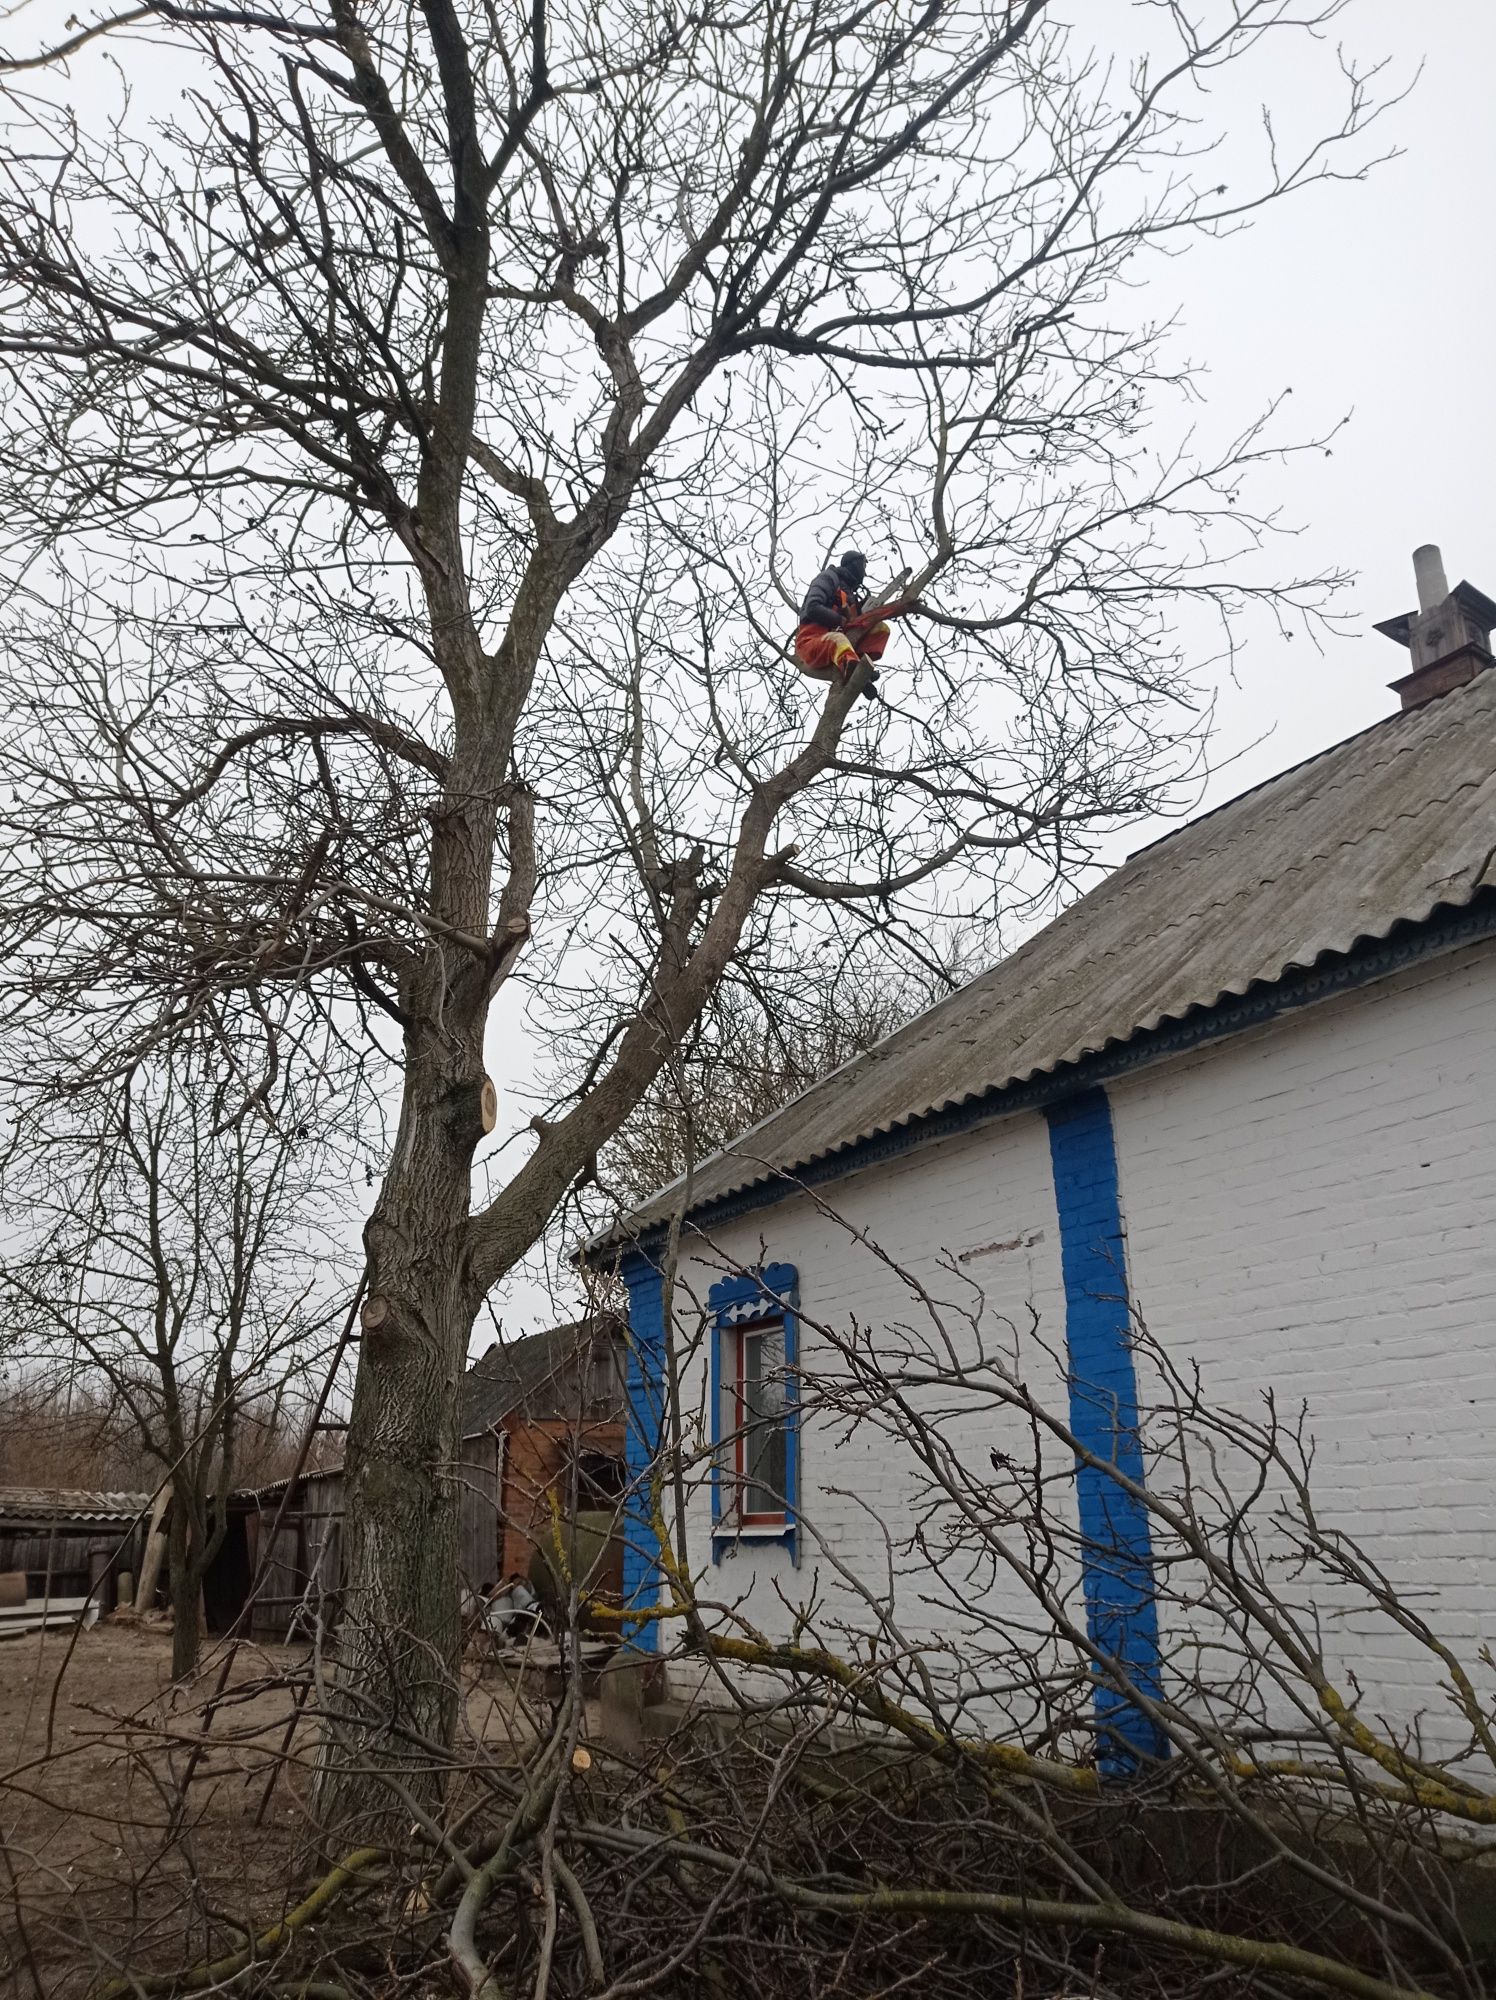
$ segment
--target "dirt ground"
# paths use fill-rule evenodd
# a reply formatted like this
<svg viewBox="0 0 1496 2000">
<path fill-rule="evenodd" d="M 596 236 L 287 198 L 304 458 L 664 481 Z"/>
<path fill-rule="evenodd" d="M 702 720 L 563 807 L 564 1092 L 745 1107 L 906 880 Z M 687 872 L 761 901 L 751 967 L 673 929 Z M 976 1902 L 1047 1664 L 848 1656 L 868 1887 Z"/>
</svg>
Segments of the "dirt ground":
<svg viewBox="0 0 1496 2000">
<path fill-rule="evenodd" d="M 89 1632 L 40 1634 L 0 1646 L 0 1995 L 57 1996 L 83 1991 L 110 1966 L 181 1963 L 188 1903 L 212 1909 L 228 1924 L 259 1928 L 280 1914 L 310 1835 L 308 1804 L 313 1724 L 295 1713 L 291 1681 L 304 1678 L 306 1649 L 241 1646 L 234 1658 L 225 1698 L 204 1732 L 204 1704 L 217 1684 L 222 1654 L 210 1649 L 194 1683 L 171 1687 L 169 1633 L 106 1620 Z M 499 1757 L 531 1735 L 513 1680 L 499 1670 L 469 1670 L 465 1720 L 470 1736 Z M 184 1942 L 192 1955 L 205 1943 L 200 1930 Z M 183 1807 L 183 1781 L 196 1752 Z"/>
</svg>

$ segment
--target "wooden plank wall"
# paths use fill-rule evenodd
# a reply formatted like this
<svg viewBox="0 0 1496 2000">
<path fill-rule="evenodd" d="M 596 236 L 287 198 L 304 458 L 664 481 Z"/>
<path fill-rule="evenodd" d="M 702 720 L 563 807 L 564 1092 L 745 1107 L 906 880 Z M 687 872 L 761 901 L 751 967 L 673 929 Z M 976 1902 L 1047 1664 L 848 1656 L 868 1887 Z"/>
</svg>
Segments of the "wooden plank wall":
<svg viewBox="0 0 1496 2000">
<path fill-rule="evenodd" d="M 122 1544 L 138 1541 L 139 1529 L 128 1524 L 67 1522 L 51 1526 L 33 1521 L 0 1526 L 0 1571 L 26 1571 L 30 1596 L 40 1597 L 45 1583 L 52 1597 L 86 1597 L 98 1565 L 91 1567 L 90 1550 L 104 1547 L 112 1557 Z M 113 1578 L 120 1568 L 137 1571 L 133 1547 L 116 1559 L 99 1595 L 102 1610 L 114 1607 Z"/>
<path fill-rule="evenodd" d="M 499 1481 L 502 1438 L 490 1433 L 463 1440 L 459 1465 L 459 1572 L 463 1591 L 476 1595 L 501 1578 L 499 1563 L 500 1526 L 499 1511 Z"/>
<path fill-rule="evenodd" d="M 251 1636 L 269 1642 L 283 1642 L 301 1603 L 307 1583 L 303 1553 L 303 1527 L 300 1515 L 288 1513 L 275 1537 L 254 1602 L 251 1623 Z M 274 1516 L 262 1520 L 260 1536 L 268 1536 Z"/>
<path fill-rule="evenodd" d="M 254 1602 L 250 1628 L 255 1638 L 272 1643 L 311 1638 L 320 1619 L 325 1631 L 335 1624 L 342 1587 L 342 1524 L 345 1485 L 341 1472 L 316 1475 L 303 1482 L 285 1513 Z M 280 1508 L 279 1495 L 249 1512 L 246 1519 L 247 1553 L 251 1574 L 257 1569 L 262 1538 L 268 1534 Z"/>
<path fill-rule="evenodd" d="M 345 1502 L 345 1481 L 340 1471 L 321 1475 L 303 1486 L 301 1497 L 304 1527 L 304 1548 L 307 1576 L 310 1586 L 303 1615 L 306 1622 L 306 1636 L 310 1636 L 318 1619 L 326 1632 L 335 1625 L 340 1611 L 343 1582 L 343 1521 Z"/>
</svg>

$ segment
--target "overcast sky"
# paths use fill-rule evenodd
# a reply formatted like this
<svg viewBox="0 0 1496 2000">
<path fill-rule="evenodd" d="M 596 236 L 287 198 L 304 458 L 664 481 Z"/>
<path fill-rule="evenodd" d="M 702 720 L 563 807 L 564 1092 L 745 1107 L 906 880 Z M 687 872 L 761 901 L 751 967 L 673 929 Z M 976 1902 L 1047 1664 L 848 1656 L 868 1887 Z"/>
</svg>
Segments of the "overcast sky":
<svg viewBox="0 0 1496 2000">
<path fill-rule="evenodd" d="M 1360 183 L 1319 188 L 1268 209 L 1250 231 L 1224 243 L 1198 246 L 1157 274 L 1156 287 L 1179 300 L 1187 347 L 1208 366 L 1205 397 L 1220 414 L 1246 416 L 1281 387 L 1293 386 L 1295 426 L 1306 436 L 1353 412 L 1329 456 L 1299 459 L 1278 474 L 1285 514 L 1302 525 L 1296 548 L 1282 550 L 1286 570 L 1351 569 L 1357 577 L 1342 601 L 1354 630 L 1319 653 L 1258 635 L 1238 665 L 1239 687 L 1221 686 L 1210 796 L 1217 801 L 1374 721 L 1396 703 L 1384 684 L 1406 669 L 1406 654 L 1370 627 L 1415 605 L 1410 551 L 1430 540 L 1443 548 L 1449 578 L 1496 589 L 1496 510 L 1490 458 L 1496 435 L 1496 374 L 1491 361 L 1496 133 L 1490 90 L 1496 67 L 1496 7 L 1487 0 L 1353 0 L 1337 25 L 1358 58 L 1389 58 L 1387 88 L 1421 76 L 1408 99 L 1389 113 L 1378 133 L 1403 152 Z M 1280 100 L 1295 107 L 1291 81 Z"/>
<path fill-rule="evenodd" d="M 1385 684 L 1406 669 L 1406 655 L 1371 626 L 1415 605 L 1410 551 L 1427 540 L 1442 546 L 1451 584 L 1463 577 L 1496 593 L 1496 509 L 1489 458 L 1496 433 L 1496 368 L 1491 364 L 1496 127 L 1489 98 L 1496 69 L 1496 5 L 1489 0 L 1351 0 L 1335 29 L 1361 66 L 1387 60 L 1378 89 L 1388 96 L 1419 80 L 1377 129 L 1381 145 L 1401 152 L 1360 183 L 1326 185 L 1267 209 L 1248 231 L 1158 262 L 1135 302 L 1139 317 L 1179 311 L 1182 349 L 1204 365 L 1201 423 L 1218 436 L 1291 387 L 1290 433 L 1305 439 L 1350 416 L 1328 455 L 1296 457 L 1255 490 L 1258 502 L 1276 497 L 1297 535 L 1276 545 L 1280 575 L 1350 570 L 1356 578 L 1339 602 L 1350 629 L 1317 652 L 1302 634 L 1290 644 L 1257 627 L 1230 676 L 1217 675 L 1217 710 L 1204 803 L 1217 803 L 1390 713 L 1397 700 Z M 1284 128 L 1319 129 L 1326 113 L 1326 69 L 1307 64 L 1266 80 Z M 555 1308 L 543 1288 L 519 1276 L 493 1305 L 508 1334 L 546 1324 Z M 1212 123 L 1226 111 L 1243 136 L 1255 131 L 1264 79 L 1260 71 L 1231 78 L 1204 114 Z M 1132 827 L 1115 844 L 1119 860 L 1163 828 Z M 491 1338 L 493 1322 L 483 1317 L 474 1345 Z"/>
</svg>

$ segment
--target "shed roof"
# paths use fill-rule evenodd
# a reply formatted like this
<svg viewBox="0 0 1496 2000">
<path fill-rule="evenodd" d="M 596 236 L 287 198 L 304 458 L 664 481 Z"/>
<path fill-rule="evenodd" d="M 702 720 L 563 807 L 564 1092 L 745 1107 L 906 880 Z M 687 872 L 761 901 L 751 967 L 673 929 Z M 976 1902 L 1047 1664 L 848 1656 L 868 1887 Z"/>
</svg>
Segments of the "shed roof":
<svg viewBox="0 0 1496 2000">
<path fill-rule="evenodd" d="M 82 1523 L 128 1523 L 150 1511 L 154 1499 L 150 1493 L 18 1487 L 2 1487 L 0 1491 L 0 1520 L 70 1520 Z"/>
<path fill-rule="evenodd" d="M 927 1116 L 1062 1068 L 1326 958 L 1470 900 L 1496 881 L 1496 671 L 1486 671 L 1436 701 L 1392 716 L 1235 798 L 1140 851 L 999 964 L 804 1092 L 694 1170 L 693 1211 Z M 679 1182 L 662 1190 L 591 1247 L 646 1232 L 673 1214 Z"/>
<path fill-rule="evenodd" d="M 493 1344 L 468 1371 L 464 1385 L 462 1436 L 473 1437 L 521 1407 L 532 1421 L 557 1418 L 599 1421 L 620 1412 L 623 1379 L 621 1359 L 626 1338 L 621 1320 L 605 1312 L 515 1340 Z M 614 1357 L 615 1366 L 599 1371 L 594 1364 L 600 1348 Z"/>
<path fill-rule="evenodd" d="M 291 1475 L 284 1475 L 258 1484 L 237 1488 L 230 1496 L 231 1502 L 258 1508 L 279 1500 L 291 1484 Z M 306 1468 L 297 1476 L 295 1482 L 298 1493 L 321 1484 L 342 1480 L 344 1467 L 341 1456 L 332 1463 Z"/>
</svg>

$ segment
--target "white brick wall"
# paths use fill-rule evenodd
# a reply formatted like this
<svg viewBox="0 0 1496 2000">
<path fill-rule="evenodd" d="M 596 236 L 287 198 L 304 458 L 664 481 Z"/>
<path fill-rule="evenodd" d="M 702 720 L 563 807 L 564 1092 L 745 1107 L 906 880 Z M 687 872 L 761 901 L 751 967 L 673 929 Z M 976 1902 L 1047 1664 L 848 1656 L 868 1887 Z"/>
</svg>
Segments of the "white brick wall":
<svg viewBox="0 0 1496 2000">
<path fill-rule="evenodd" d="M 1496 1372 L 1496 948 L 1476 947 L 1134 1075 L 1110 1087 L 1133 1292 L 1149 1330 L 1177 1360 L 1196 1359 L 1216 1403 L 1250 1410 L 1271 1385 L 1284 1409 L 1306 1400 L 1317 1445 L 1314 1490 L 1325 1519 L 1356 1534 L 1480 1678 L 1477 1647 L 1496 1638 L 1496 1520 L 1486 1443 Z M 816 1325 L 930 1332 L 930 1316 L 873 1244 L 951 1305 L 950 1337 L 971 1348 L 968 1279 L 981 1288 L 983 1334 L 1016 1348 L 1026 1380 L 1059 1414 L 1067 1408 L 1062 1370 L 1046 1347 L 1063 1347 L 1064 1311 L 1047 1130 L 1041 1114 L 1020 1114 L 758 1212 L 720 1230 L 709 1255 L 693 1255 L 682 1270 L 676 1315 L 687 1338 L 698 1332 L 708 1286 L 726 1270 L 776 1260 L 798 1266 L 805 1323 L 801 1357 L 811 1385 L 830 1362 Z M 900 1624 L 970 1685 L 990 1671 L 958 1606 L 932 1587 L 927 1559 L 909 1537 L 918 1511 L 918 1468 L 870 1421 L 848 1430 L 811 1409 L 803 1425 L 803 1510 L 834 1560 L 808 1534 L 798 1570 L 783 1550 L 743 1547 L 713 1566 L 705 1485 L 691 1495 L 688 1556 L 703 1590 L 779 1637 L 812 1605 L 822 1639 L 869 1620 L 836 1572 L 838 1563 L 883 1590 L 892 1559 Z M 1312 1590 L 1337 1667 L 1356 1672 L 1368 1710 L 1407 1722 L 1439 1701 L 1435 1675 L 1410 1641 L 1377 1616 L 1348 1614 L 1330 1591 Z M 942 1412 L 941 1432 L 978 1467 L 993 1446 L 1026 1463 L 1029 1441 L 1012 1413 L 972 1407 Z M 1032 1630 L 1034 1607 L 1013 1581 L 972 1580 L 990 1608 Z M 706 1356 L 698 1345 L 686 1368 L 686 1402 L 705 1426 Z M 1164 1646 L 1183 1661 L 1179 1618 L 1165 1609 Z M 1059 1584 L 1078 1610 L 1073 1570 Z M 1140 1385 L 1146 1402 L 1157 1387 L 1145 1365 Z"/>
<path fill-rule="evenodd" d="M 704 1595 L 730 1603 L 772 1637 L 789 1635 L 797 1607 L 819 1606 L 816 1629 L 826 1644 L 841 1645 L 841 1626 L 867 1628 L 871 1619 L 836 1569 L 838 1564 L 881 1593 L 894 1575 L 898 1613 L 912 1639 L 937 1645 L 936 1668 L 981 1678 L 977 1656 L 962 1644 L 969 1623 L 934 1583 L 927 1558 L 909 1540 L 919 1514 L 919 1474 L 912 1458 L 871 1421 L 851 1424 L 817 1409 L 818 1381 L 841 1372 L 819 1329 L 875 1328 L 891 1349 L 941 1337 L 934 1316 L 918 1297 L 922 1285 L 937 1303 L 945 1332 L 965 1358 L 975 1356 L 978 1339 L 1020 1357 L 1027 1376 L 1064 1405 L 1062 1369 L 1044 1343 L 1063 1344 L 1063 1306 L 1047 1132 L 1042 1120 L 1023 1116 L 920 1151 L 916 1156 L 836 1182 L 818 1195 L 789 1199 L 718 1231 L 711 1256 L 694 1256 L 682 1266 L 676 1319 L 693 1355 L 684 1377 L 686 1406 L 704 1426 L 708 1358 L 694 1338 L 710 1285 L 728 1270 L 778 1260 L 797 1266 L 801 1289 L 801 1359 L 808 1399 L 801 1432 L 801 1498 L 806 1527 L 798 1570 L 786 1550 L 743 1542 L 712 1565 L 709 1496 L 701 1483 L 692 1496 L 689 1556 Z M 994 1447 L 1025 1464 L 1032 1455 L 1027 1430 L 1010 1412 L 964 1396 L 959 1414 L 941 1413 L 941 1433 L 981 1467 Z M 994 1589 L 986 1576 L 974 1589 L 991 1607 L 1010 1606 L 1015 1633 L 1036 1625 L 1030 1600 L 1008 1579 Z M 1061 1454 L 1050 1454 L 1055 1488 L 1069 1509 L 1068 1479 Z M 911 1286 L 887 1260 L 911 1273 Z"/>
<path fill-rule="evenodd" d="M 1285 1416 L 1304 1403 L 1316 1449 L 1312 1485 L 1323 1521 L 1356 1537 L 1489 1692 L 1496 1684 L 1476 1656 L 1496 1635 L 1496 1504 L 1489 1466 L 1496 1392 L 1496 948 L 1473 947 L 1134 1077 L 1110 1089 L 1133 1295 L 1148 1330 L 1176 1360 L 1197 1359 L 1210 1394 L 1222 1405 L 1260 1412 L 1263 1391 L 1272 1387 Z M 1355 1674 L 1368 1712 L 1406 1724 L 1441 1711 L 1440 1667 L 1382 1618 L 1316 1582 L 1302 1593 L 1322 1613 L 1327 1653 L 1342 1677 Z M 1454 1740 L 1435 1720 L 1432 1741 Z"/>
</svg>

